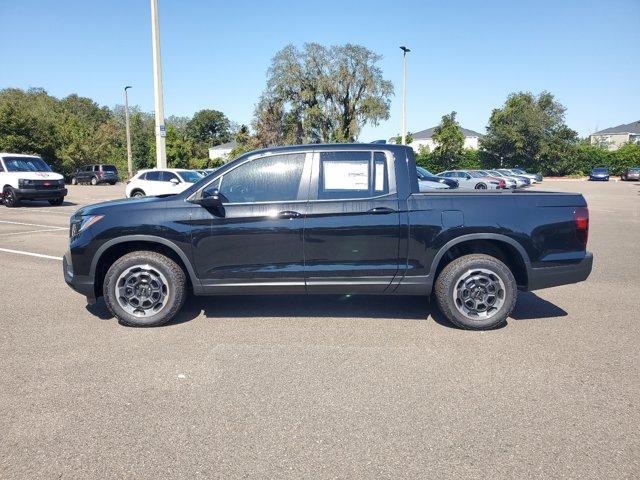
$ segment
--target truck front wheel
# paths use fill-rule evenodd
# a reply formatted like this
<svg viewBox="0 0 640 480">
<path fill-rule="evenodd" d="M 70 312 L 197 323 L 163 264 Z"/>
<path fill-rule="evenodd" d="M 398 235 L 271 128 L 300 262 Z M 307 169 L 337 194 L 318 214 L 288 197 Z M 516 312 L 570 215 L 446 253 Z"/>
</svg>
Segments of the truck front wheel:
<svg viewBox="0 0 640 480">
<path fill-rule="evenodd" d="M 435 294 L 438 306 L 449 321 L 462 328 L 476 330 L 484 330 L 496 328 L 504 324 L 515 305 L 517 296 L 517 286 L 516 281 L 510 269 L 502 262 L 496 258 L 485 254 L 473 254 L 460 257 L 445 266 L 436 280 L 435 287 Z"/>
<path fill-rule="evenodd" d="M 144 327 L 157 326 L 167 323 L 176 315 L 183 305 L 186 295 L 186 278 L 183 269 L 171 259 L 159 253 L 151 251 L 137 251 L 126 254 L 114 262 L 108 270 L 104 279 L 103 290 L 106 304 L 110 311 L 124 324 L 129 326 Z"/>
<path fill-rule="evenodd" d="M 12 187 L 7 185 L 3 190 L 2 195 L 2 200 L 5 206 L 11 208 L 15 207 L 20 203 Z"/>
</svg>

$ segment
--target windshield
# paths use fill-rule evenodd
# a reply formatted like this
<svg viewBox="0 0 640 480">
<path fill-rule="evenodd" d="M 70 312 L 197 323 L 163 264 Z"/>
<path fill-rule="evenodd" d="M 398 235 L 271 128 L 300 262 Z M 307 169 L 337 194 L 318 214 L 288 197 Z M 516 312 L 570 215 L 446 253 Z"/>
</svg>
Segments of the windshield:
<svg viewBox="0 0 640 480">
<path fill-rule="evenodd" d="M 629 171 L 629 173 L 640 173 L 640 168 L 630 168 Z"/>
<path fill-rule="evenodd" d="M 192 171 L 181 171 L 183 172 L 178 172 L 178 174 L 185 182 L 190 183 L 195 183 L 202 179 L 202 175 L 196 172 Z"/>
<path fill-rule="evenodd" d="M 524 170 L 520 169 L 511 169 L 511 171 L 517 174 L 525 174 L 526 172 Z"/>
<path fill-rule="evenodd" d="M 488 173 L 492 176 L 502 177 L 506 176 L 504 175 L 498 171 L 489 171 Z"/>
<path fill-rule="evenodd" d="M 6 170 L 10 172 L 51 172 L 51 169 L 48 164 L 38 157 L 4 157 L 3 159 L 5 164 Z"/>
<path fill-rule="evenodd" d="M 478 172 L 474 171 L 473 171 L 469 171 L 467 172 L 471 177 L 475 178 L 479 178 L 483 176 Z"/>
<path fill-rule="evenodd" d="M 423 176 L 427 176 L 431 177 L 436 176 L 431 173 L 431 172 L 424 168 L 419 166 L 416 167 L 416 168 L 419 174 Z"/>
<path fill-rule="evenodd" d="M 607 168 L 594 168 L 593 171 L 597 173 L 606 173 L 608 171 Z"/>
</svg>

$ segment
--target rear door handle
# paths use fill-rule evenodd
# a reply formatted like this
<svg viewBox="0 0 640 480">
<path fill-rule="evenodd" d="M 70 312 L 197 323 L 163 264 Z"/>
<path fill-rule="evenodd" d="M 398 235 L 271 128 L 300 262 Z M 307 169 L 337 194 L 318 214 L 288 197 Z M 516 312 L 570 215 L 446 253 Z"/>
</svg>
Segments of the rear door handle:
<svg viewBox="0 0 640 480">
<path fill-rule="evenodd" d="M 282 219 L 290 219 L 299 218 L 303 215 L 301 213 L 294 211 L 282 211 L 278 213 L 278 217 Z"/>
<path fill-rule="evenodd" d="M 385 214 L 393 213 L 397 212 L 393 209 L 386 207 L 376 207 L 371 209 L 366 213 L 381 214 Z"/>
</svg>

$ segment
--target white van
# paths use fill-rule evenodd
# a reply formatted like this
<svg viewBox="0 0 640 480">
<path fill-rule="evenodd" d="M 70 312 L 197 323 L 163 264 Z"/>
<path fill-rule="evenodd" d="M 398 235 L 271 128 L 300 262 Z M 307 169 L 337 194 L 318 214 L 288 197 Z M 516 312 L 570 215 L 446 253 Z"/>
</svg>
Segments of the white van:
<svg viewBox="0 0 640 480">
<path fill-rule="evenodd" d="M 62 205 L 67 192 L 63 176 L 52 171 L 50 167 L 43 159 L 38 156 L 0 152 L 0 186 L 2 190 L 2 203 L 8 207 L 16 207 L 21 200 L 48 200 L 51 205 Z"/>
</svg>

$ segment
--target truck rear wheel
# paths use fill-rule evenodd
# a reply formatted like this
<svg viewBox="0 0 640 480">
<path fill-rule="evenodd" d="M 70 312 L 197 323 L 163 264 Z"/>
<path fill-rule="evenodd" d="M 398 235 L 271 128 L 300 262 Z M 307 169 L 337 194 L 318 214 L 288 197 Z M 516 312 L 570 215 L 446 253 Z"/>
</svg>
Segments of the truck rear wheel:
<svg viewBox="0 0 640 480">
<path fill-rule="evenodd" d="M 485 254 L 473 254 L 460 257 L 454 260 L 443 269 L 436 280 L 435 289 L 436 300 L 441 311 L 449 321 L 462 328 L 476 330 L 485 330 L 495 328 L 504 324 L 515 305 L 517 296 L 517 285 L 511 270 L 502 262 L 496 258 Z"/>
<path fill-rule="evenodd" d="M 129 326 L 144 327 L 158 326 L 167 323 L 176 315 L 183 305 L 186 295 L 186 279 L 185 274 L 181 267 L 169 258 L 159 253 L 150 251 L 137 251 L 126 254 L 114 262 L 108 270 L 104 280 L 103 289 L 106 304 L 110 311 L 124 324 Z"/>
</svg>

